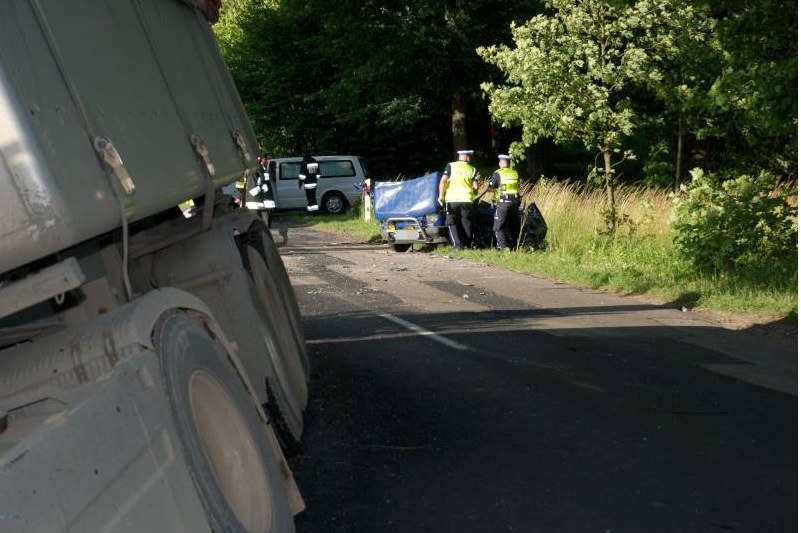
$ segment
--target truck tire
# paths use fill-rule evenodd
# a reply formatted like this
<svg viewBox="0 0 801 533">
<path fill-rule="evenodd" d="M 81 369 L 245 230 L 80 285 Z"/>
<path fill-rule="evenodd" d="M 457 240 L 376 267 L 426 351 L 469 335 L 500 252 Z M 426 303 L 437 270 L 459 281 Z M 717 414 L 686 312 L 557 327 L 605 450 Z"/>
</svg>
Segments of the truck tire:
<svg viewBox="0 0 801 533">
<path fill-rule="evenodd" d="M 303 415 L 308 399 L 307 376 L 304 368 L 302 352 L 298 349 L 298 345 L 287 315 L 276 280 L 269 269 L 263 255 L 252 244 L 246 244 L 243 251 L 249 275 L 250 291 L 254 307 L 265 330 L 272 338 L 266 339 L 271 353 L 268 354 L 271 371 L 264 381 L 268 399 L 265 407 L 273 423 L 280 442 L 286 453 L 293 454 L 299 449 L 303 428 Z"/>
<path fill-rule="evenodd" d="M 261 254 L 275 282 L 290 325 L 297 349 L 304 371 L 307 384 L 310 376 L 310 368 L 301 321 L 301 314 L 295 293 L 277 248 L 269 231 L 249 231 L 249 241 Z"/>
<path fill-rule="evenodd" d="M 181 312 L 170 311 L 161 316 L 154 329 L 153 342 L 159 357 L 166 394 L 183 454 L 204 507 L 212 530 L 218 532 L 275 532 L 294 531 L 292 516 L 280 471 L 253 401 L 246 393 L 241 381 L 219 346 L 200 325 Z"/>
</svg>

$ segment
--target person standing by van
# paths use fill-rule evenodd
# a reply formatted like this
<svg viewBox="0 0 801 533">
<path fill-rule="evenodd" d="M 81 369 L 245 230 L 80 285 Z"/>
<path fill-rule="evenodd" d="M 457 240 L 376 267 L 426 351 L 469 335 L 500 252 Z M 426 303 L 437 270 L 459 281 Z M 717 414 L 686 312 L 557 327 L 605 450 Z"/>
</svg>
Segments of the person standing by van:
<svg viewBox="0 0 801 533">
<path fill-rule="evenodd" d="M 473 152 L 472 150 L 459 150 L 458 155 L 458 161 L 452 162 L 447 165 L 440 180 L 438 201 L 440 205 L 445 207 L 446 218 L 445 222 L 454 248 L 461 248 L 472 245 L 473 234 L 469 217 L 472 209 L 475 192 L 478 188 L 478 172 L 470 163 Z M 457 227 L 457 218 L 460 222 Z"/>
<path fill-rule="evenodd" d="M 307 201 L 306 211 L 311 213 L 319 211 L 316 196 L 317 188 L 317 184 L 319 176 L 319 163 L 306 151 L 300 164 L 299 177 L 299 187 L 303 187 Z"/>
<path fill-rule="evenodd" d="M 494 191 L 497 204 L 492 228 L 495 234 L 497 248 L 501 250 L 509 250 L 512 238 L 510 230 L 511 223 L 517 214 L 519 203 L 519 177 L 517 171 L 510 167 L 510 157 L 505 154 L 498 154 L 499 167 L 490 178 L 489 185 Z"/>
<path fill-rule="evenodd" d="M 247 202 L 247 207 L 254 210 L 267 209 L 274 209 L 275 205 L 273 193 L 273 184 L 269 164 L 269 157 L 261 153 L 258 157 L 259 167 L 253 176 L 252 187 L 248 192 L 253 200 Z"/>
</svg>

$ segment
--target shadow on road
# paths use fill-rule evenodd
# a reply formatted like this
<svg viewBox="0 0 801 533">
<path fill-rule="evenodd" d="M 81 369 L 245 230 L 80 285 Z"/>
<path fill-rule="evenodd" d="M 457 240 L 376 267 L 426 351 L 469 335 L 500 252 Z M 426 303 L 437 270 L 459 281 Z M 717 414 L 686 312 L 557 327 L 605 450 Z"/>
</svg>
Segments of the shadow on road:
<svg viewBox="0 0 801 533">
<path fill-rule="evenodd" d="M 796 522 L 796 398 L 707 370 L 706 366 L 749 366 L 721 352 L 686 342 L 669 327 L 539 329 L 518 327 L 519 320 L 536 321 L 553 315 L 547 310 L 507 309 L 487 312 L 399 314 L 402 319 L 468 346 L 469 350 L 455 350 L 366 311 L 317 315 L 304 321 L 312 364 L 311 393 L 303 450 L 292 464 L 309 509 L 297 518 L 298 531 L 461 531 L 755 531 L 792 529 Z M 724 334 L 738 338 L 745 333 L 725 330 Z"/>
</svg>

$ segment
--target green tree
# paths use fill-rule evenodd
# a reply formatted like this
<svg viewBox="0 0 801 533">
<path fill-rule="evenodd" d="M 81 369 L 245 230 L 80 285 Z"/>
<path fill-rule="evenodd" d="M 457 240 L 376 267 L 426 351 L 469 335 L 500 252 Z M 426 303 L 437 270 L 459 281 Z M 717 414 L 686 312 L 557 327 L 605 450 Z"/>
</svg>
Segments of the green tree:
<svg viewBox="0 0 801 533">
<path fill-rule="evenodd" d="M 261 143 L 273 153 L 291 153 L 310 145 L 318 151 L 348 151 L 367 156 L 373 166 L 390 172 L 426 170 L 439 167 L 455 147 L 468 143 L 468 134 L 489 138 L 489 119 L 478 84 L 490 75 L 490 68 L 473 52 L 478 45 L 504 41 L 509 20 L 525 20 L 534 14 L 540 3 L 527 0 L 450 0 L 446 2 L 427 0 L 344 0 L 336 3 L 325 0 L 234 0 L 224 5 L 223 19 L 215 31 Z"/>
<path fill-rule="evenodd" d="M 715 35 L 715 22 L 703 7 L 695 7 L 693 15 L 685 17 L 686 26 L 675 37 L 676 41 L 674 51 L 660 62 L 660 78 L 650 79 L 648 83 L 665 107 L 666 122 L 675 125 L 675 155 L 673 169 L 674 190 L 678 189 L 685 175 L 684 168 L 685 138 L 690 134 L 694 135 L 706 127 L 711 115 L 708 106 L 709 100 L 708 95 L 716 76 L 722 68 L 724 54 Z M 654 106 L 647 111 L 661 119 L 658 108 Z"/>
<path fill-rule="evenodd" d="M 268 153 L 281 154 L 289 152 L 288 146 L 290 135 L 285 125 L 273 124 L 270 117 L 275 110 L 271 92 L 287 89 L 278 85 L 278 81 L 270 75 L 281 67 L 264 54 L 265 49 L 281 42 L 277 35 L 284 29 L 273 24 L 277 7 L 277 0 L 227 0 L 223 4 L 219 21 L 213 28 L 219 45 L 241 97 L 260 144 Z"/>
<path fill-rule="evenodd" d="M 603 181 L 607 191 L 608 231 L 615 232 L 618 218 L 614 195 L 615 177 L 613 154 L 622 153 L 626 137 L 633 133 L 640 119 L 634 111 L 631 98 L 632 90 L 662 78 L 663 61 L 677 53 L 680 36 L 686 36 L 685 29 L 694 17 L 694 9 L 681 3 L 664 0 L 641 0 L 631 4 L 600 0 L 549 0 L 547 4 L 552 13 L 537 16 L 521 26 L 512 25 L 514 48 L 503 45 L 479 48 L 479 55 L 502 70 L 507 78 L 507 84 L 485 83 L 483 88 L 490 98 L 490 112 L 505 126 L 522 125 L 522 138 L 513 151 L 519 156 L 525 147 L 549 136 L 558 143 L 576 140 L 603 156 Z"/>
<path fill-rule="evenodd" d="M 798 2 L 790 0 L 705 0 L 716 21 L 716 36 L 723 53 L 723 63 L 709 91 L 706 113 L 710 118 L 707 125 L 698 132 L 701 138 L 714 139 L 717 153 L 713 162 L 717 168 L 733 168 L 755 174 L 764 169 L 793 179 L 797 178 L 798 138 Z"/>
</svg>

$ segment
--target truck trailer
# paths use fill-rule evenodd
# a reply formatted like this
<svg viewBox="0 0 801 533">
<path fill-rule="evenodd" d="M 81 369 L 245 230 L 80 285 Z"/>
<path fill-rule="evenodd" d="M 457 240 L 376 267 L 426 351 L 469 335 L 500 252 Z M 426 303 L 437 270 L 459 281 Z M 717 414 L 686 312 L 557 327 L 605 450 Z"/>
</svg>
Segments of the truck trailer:
<svg viewBox="0 0 801 533">
<path fill-rule="evenodd" d="M 218 18 L 219 0 L 6 0 L 0 3 L 0 531 L 292 531 L 294 517 L 304 505 L 283 454 L 296 448 L 302 435 L 309 369 L 297 301 L 270 232 L 256 216 L 237 208 L 221 188 L 254 172 L 259 147 L 209 26 Z M 198 208 L 188 219 L 177 206 L 191 199 Z"/>
</svg>

